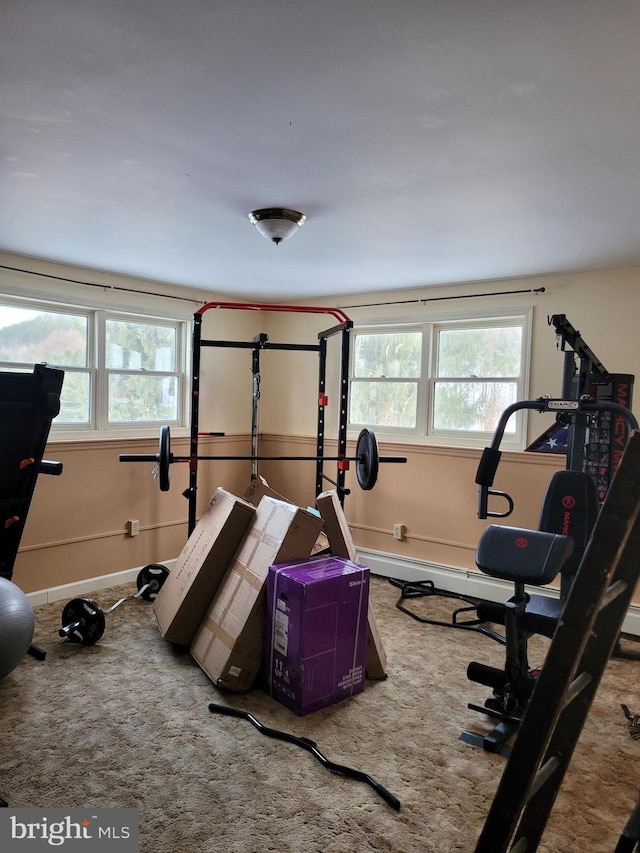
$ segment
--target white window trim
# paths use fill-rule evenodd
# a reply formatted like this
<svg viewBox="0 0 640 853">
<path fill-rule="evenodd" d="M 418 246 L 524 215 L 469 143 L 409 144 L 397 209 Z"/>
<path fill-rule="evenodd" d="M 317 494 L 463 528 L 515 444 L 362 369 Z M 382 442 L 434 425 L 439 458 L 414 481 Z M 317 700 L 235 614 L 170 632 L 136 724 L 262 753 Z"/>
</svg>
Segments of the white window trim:
<svg viewBox="0 0 640 853">
<path fill-rule="evenodd" d="M 0 294 L 0 303 L 27 310 L 72 314 L 89 318 L 87 347 L 89 365 L 85 367 L 73 367 L 51 364 L 67 372 L 87 372 L 93 374 L 93 391 L 90 402 L 90 420 L 88 424 L 58 424 L 53 420 L 49 437 L 49 443 L 157 437 L 162 423 L 154 422 L 114 424 L 107 424 L 107 401 L 106 388 L 101 394 L 98 390 L 98 381 L 106 382 L 109 372 L 105 367 L 101 369 L 99 365 L 105 363 L 105 331 L 107 319 L 130 320 L 175 327 L 177 335 L 176 355 L 179 368 L 176 372 L 181 378 L 179 417 L 178 422 L 171 422 L 172 435 L 183 436 L 189 435 L 191 387 L 191 371 L 190 354 L 191 324 L 185 317 L 184 309 L 180 311 L 158 311 L 157 306 L 149 310 L 135 306 L 122 304 L 108 306 L 100 300 L 91 300 L 83 305 L 75 301 L 52 300 L 48 295 L 38 296 L 30 292 L 29 296 L 23 296 L 9 291 Z M 33 370 L 33 364 L 3 362 L 3 369 Z"/>
<path fill-rule="evenodd" d="M 424 445 L 459 447 L 485 447 L 491 443 L 493 432 L 474 432 L 472 437 L 459 431 L 430 431 L 427 418 L 431 410 L 434 381 L 436 330 L 448 326 L 456 328 L 472 327 L 479 323 L 491 324 L 506 323 L 510 320 L 522 320 L 522 371 L 517 399 L 528 399 L 529 391 L 533 306 L 512 310 L 504 309 L 493 312 L 461 312 L 442 314 L 419 320 L 406 318 L 383 322 L 362 320 L 355 325 L 351 336 L 349 393 L 353 376 L 355 339 L 358 334 L 375 333 L 391 333 L 400 331 L 425 330 L 422 355 L 422 375 L 418 381 L 419 386 L 416 417 L 417 425 L 416 429 L 371 425 L 378 437 L 389 442 Z M 515 421 L 515 433 L 505 433 L 501 443 L 501 450 L 522 451 L 526 446 L 528 411 L 520 410 L 510 420 L 510 425 Z M 350 438 L 356 438 L 363 425 L 348 422 L 348 433 Z"/>
</svg>

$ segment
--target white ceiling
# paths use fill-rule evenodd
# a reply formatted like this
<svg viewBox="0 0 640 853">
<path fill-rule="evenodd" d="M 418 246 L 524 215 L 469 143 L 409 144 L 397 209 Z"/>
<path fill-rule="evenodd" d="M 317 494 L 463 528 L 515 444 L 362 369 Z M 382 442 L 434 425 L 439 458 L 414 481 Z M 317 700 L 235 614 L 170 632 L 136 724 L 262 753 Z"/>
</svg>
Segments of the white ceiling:
<svg viewBox="0 0 640 853">
<path fill-rule="evenodd" d="M 239 298 L 280 300 L 640 264 L 640 3 L 635 0 L 1 0 L 0 11 L 0 250 L 201 288 Z M 309 220 L 290 240 L 277 247 L 258 234 L 246 216 L 251 209 L 272 206 L 292 207 L 307 214 Z"/>
</svg>

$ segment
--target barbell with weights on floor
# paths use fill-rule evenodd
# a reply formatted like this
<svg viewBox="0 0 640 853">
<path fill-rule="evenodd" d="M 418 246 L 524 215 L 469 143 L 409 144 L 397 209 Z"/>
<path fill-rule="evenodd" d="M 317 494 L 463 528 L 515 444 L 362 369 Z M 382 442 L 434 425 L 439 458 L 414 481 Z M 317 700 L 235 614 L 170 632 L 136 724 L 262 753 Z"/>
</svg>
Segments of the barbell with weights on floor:
<svg viewBox="0 0 640 853">
<path fill-rule="evenodd" d="M 91 645 L 97 642 L 103 635 L 106 623 L 105 617 L 126 601 L 142 598 L 147 601 L 153 601 L 157 595 L 169 574 L 169 570 L 165 566 L 158 564 L 151 564 L 141 568 L 136 580 L 137 592 L 122 598 L 106 609 L 101 608 L 97 602 L 90 598 L 81 597 L 70 600 L 65 606 L 62 613 L 62 626 L 58 632 L 59 636 L 66 638 L 71 642 L 86 645 Z"/>
<path fill-rule="evenodd" d="M 343 470 L 347 470 L 351 461 L 356 462 L 356 475 L 359 486 L 364 490 L 371 490 L 377 482 L 379 463 L 407 463 L 407 456 L 379 456 L 376 436 L 372 430 L 366 428 L 361 431 L 357 440 L 355 456 L 296 456 L 282 455 L 276 456 L 248 455 L 220 455 L 196 456 L 196 460 L 219 461 L 336 461 Z M 121 454 L 118 460 L 122 462 L 156 462 L 160 491 L 168 491 L 170 484 L 170 466 L 175 463 L 190 463 L 191 457 L 174 455 L 171 450 L 170 427 L 164 424 L 160 431 L 158 454 Z"/>
</svg>

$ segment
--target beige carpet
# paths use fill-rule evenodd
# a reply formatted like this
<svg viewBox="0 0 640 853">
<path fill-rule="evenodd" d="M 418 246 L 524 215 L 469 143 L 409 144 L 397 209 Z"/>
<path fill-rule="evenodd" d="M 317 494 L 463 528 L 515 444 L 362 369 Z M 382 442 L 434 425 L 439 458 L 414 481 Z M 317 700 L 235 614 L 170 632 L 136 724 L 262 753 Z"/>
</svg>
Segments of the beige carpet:
<svg viewBox="0 0 640 853">
<path fill-rule="evenodd" d="M 127 603 L 107 617 L 107 631 L 98 645 L 84 648 L 57 638 L 63 602 L 36 608 L 36 642 L 48 651 L 43 664 L 29 657 L 0 683 L 0 792 L 14 807 L 138 807 L 142 852 L 229 851 L 240 853 L 356 853 L 387 850 L 395 853 L 473 851 L 505 760 L 458 740 L 461 729 L 487 730 L 488 718 L 467 709 L 467 701 L 484 702 L 489 690 L 466 679 L 466 666 L 471 659 L 502 665 L 503 647 L 476 633 L 418 624 L 395 607 L 398 590 L 381 577 L 372 581 L 372 598 L 388 657 L 388 680 L 368 683 L 363 694 L 301 719 L 256 688 L 246 695 L 221 694 L 187 654 L 176 650 L 159 637 L 150 605 L 140 600 Z M 640 742 L 632 740 L 620 703 L 640 714 L 639 662 L 613 659 L 609 664 L 539 850 L 549 853 L 610 853 L 638 796 Z M 308 751 L 261 735 L 249 722 L 210 714 L 209 701 L 223 702 L 251 712 L 265 725 L 313 739 L 328 759 L 369 773 L 402 801 L 400 812 L 393 811 L 368 784 L 330 773 Z M 410 602 L 417 613 L 447 619 L 456 603 L 438 597 Z M 95 595 L 104 608 L 133 589 L 121 586 Z M 542 664 L 547 641 L 535 639 L 530 664 Z"/>
</svg>

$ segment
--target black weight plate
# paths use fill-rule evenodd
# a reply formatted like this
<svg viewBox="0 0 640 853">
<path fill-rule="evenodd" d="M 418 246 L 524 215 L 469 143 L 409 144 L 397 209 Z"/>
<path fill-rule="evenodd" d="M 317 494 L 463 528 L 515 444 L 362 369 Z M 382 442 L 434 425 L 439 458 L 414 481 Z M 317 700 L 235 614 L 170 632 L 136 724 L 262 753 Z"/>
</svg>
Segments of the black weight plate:
<svg viewBox="0 0 640 853">
<path fill-rule="evenodd" d="M 105 629 L 105 619 L 103 611 L 94 600 L 86 598 L 77 598 L 69 601 L 65 606 L 62 613 L 62 627 L 64 628 L 77 622 L 80 624 L 68 634 L 69 641 L 86 645 L 92 645 L 102 637 Z"/>
<path fill-rule="evenodd" d="M 145 600 L 153 602 L 169 574 L 169 570 L 164 566 L 160 564 L 149 564 L 141 569 L 137 577 L 136 582 L 138 591 L 148 585 L 148 587 L 140 597 Z"/>
<path fill-rule="evenodd" d="M 358 483 L 363 490 L 372 490 L 377 481 L 379 466 L 379 458 L 377 442 L 374 432 L 372 430 L 365 428 L 361 432 L 358 438 L 356 448 L 356 474 Z"/>
<path fill-rule="evenodd" d="M 167 425 L 162 425 L 160 431 L 158 461 L 158 470 L 159 486 L 161 491 L 168 491 L 170 487 L 170 465 L 172 461 L 170 434 L 170 427 Z"/>
</svg>

